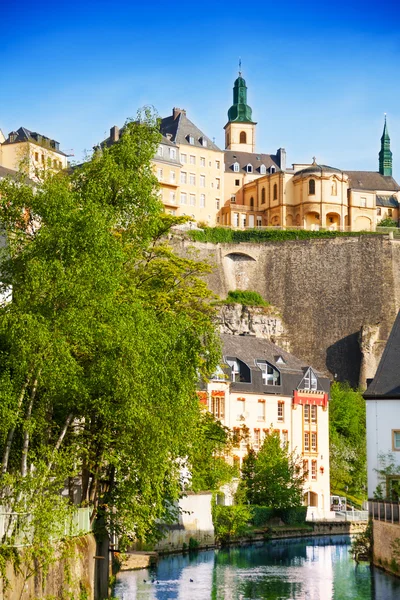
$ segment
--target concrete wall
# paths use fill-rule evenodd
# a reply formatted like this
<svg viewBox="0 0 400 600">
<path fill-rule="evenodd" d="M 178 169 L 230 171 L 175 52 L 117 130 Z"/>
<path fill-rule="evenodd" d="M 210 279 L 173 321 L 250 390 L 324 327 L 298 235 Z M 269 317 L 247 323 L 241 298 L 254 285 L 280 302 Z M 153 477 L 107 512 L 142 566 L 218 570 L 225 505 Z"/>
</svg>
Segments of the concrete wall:
<svg viewBox="0 0 400 600">
<path fill-rule="evenodd" d="M 0 582 L 0 600 L 37 600 L 50 597 L 56 599 L 61 599 L 73 597 L 77 600 L 82 597 L 92 600 L 103 600 L 107 595 L 100 597 L 94 594 L 96 543 L 93 535 L 87 535 L 72 540 L 71 558 L 58 561 L 51 566 L 48 573 L 44 577 L 39 565 L 35 575 L 25 580 L 23 555 L 21 564 L 22 574 L 16 574 L 11 564 L 7 569 L 7 576 L 10 582 L 10 589 L 3 590 L 4 582 Z M 86 590 L 87 596 L 80 595 Z"/>
<path fill-rule="evenodd" d="M 375 565 L 380 566 L 390 571 L 394 571 L 397 575 L 399 573 L 395 569 L 391 568 L 391 564 L 394 557 L 391 545 L 395 540 L 400 539 L 400 524 L 394 524 L 373 520 L 373 561 Z"/>
<path fill-rule="evenodd" d="M 231 289 L 245 289 L 257 291 L 280 311 L 287 329 L 291 352 L 316 368 L 342 381 L 347 380 L 353 385 L 359 384 L 364 349 L 360 347 L 359 338 L 363 327 L 374 325 L 377 329 L 376 341 L 368 349 L 368 368 L 363 370 L 363 386 L 367 377 L 373 377 L 382 352 L 400 305 L 400 243 L 383 236 L 361 236 L 330 239 L 305 240 L 256 244 L 217 244 L 193 243 L 183 240 L 177 242 L 180 252 L 185 254 L 188 246 L 195 246 L 199 252 L 199 258 L 207 259 L 216 267 L 208 279 L 211 289 L 223 298 Z"/>
</svg>

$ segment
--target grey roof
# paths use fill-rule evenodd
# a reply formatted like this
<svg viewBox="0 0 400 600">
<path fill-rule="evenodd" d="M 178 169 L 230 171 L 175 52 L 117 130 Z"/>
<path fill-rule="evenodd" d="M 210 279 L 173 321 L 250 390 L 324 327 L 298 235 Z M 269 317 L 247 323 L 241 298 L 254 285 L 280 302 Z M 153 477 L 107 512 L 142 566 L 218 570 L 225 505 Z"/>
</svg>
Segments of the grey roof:
<svg viewBox="0 0 400 600">
<path fill-rule="evenodd" d="M 3 178 L 9 176 L 15 178 L 18 174 L 19 173 L 15 171 L 4 167 L 0 166 L 0 178 Z"/>
<path fill-rule="evenodd" d="M 396 191 L 400 190 L 400 187 L 392 177 L 382 175 L 378 172 L 362 171 L 346 171 L 345 172 L 349 177 L 349 188 L 361 190 L 378 191 Z"/>
<path fill-rule="evenodd" d="M 369 399 L 400 399 L 400 310 L 395 321 L 376 372 L 375 376 L 364 394 L 364 398 Z"/>
<path fill-rule="evenodd" d="M 233 172 L 233 163 L 239 163 L 240 167 L 240 171 L 243 171 L 248 164 L 251 164 L 255 173 L 260 173 L 260 168 L 262 164 L 268 169 L 272 166 L 276 167 L 276 171 L 280 171 L 279 162 L 277 156 L 268 154 L 258 153 L 253 153 L 229 150 L 225 150 L 224 154 L 225 166 L 225 172 Z"/>
<path fill-rule="evenodd" d="M 206 148 L 210 150 L 221 151 L 219 147 L 195 125 L 187 118 L 185 111 L 181 111 L 175 118 L 172 115 L 161 120 L 160 129 L 161 133 L 165 136 L 170 133 L 171 139 L 174 143 L 203 148 L 204 147 L 201 140 L 204 138 L 207 142 Z M 189 144 L 189 136 L 193 136 L 194 140 L 193 144 Z"/>
<path fill-rule="evenodd" d="M 241 391 L 245 392 L 278 394 L 286 396 L 292 396 L 293 392 L 299 385 L 310 365 L 299 359 L 268 340 L 251 336 L 238 336 L 227 334 L 221 334 L 224 358 L 233 357 L 240 359 L 251 369 L 251 383 L 231 382 L 231 391 Z M 281 375 L 281 385 L 267 385 L 263 383 L 261 370 L 256 365 L 255 360 L 265 360 L 277 369 Z M 329 393 L 330 387 L 330 379 L 313 369 L 318 381 L 318 389 Z M 277 362 L 280 355 L 286 364 L 281 364 Z"/>
<path fill-rule="evenodd" d="M 393 195 L 377 195 L 376 198 L 376 205 L 385 207 L 398 208 L 399 204 L 398 199 Z"/>
<path fill-rule="evenodd" d="M 20 127 L 17 131 L 10 132 L 9 137 L 2 144 L 7 145 L 15 143 L 26 142 L 26 141 L 37 144 L 46 146 L 53 151 L 65 156 L 66 156 L 59 148 L 59 142 L 36 132 L 31 131 L 24 127 Z M 12 141 L 10 137 L 13 133 L 15 137 Z"/>
<path fill-rule="evenodd" d="M 319 175 L 323 172 L 328 173 L 338 173 L 342 174 L 344 172 L 341 170 L 327 165 L 317 164 L 316 163 L 309 166 L 298 171 L 296 171 L 295 175 L 307 176 L 308 175 L 315 174 Z"/>
</svg>

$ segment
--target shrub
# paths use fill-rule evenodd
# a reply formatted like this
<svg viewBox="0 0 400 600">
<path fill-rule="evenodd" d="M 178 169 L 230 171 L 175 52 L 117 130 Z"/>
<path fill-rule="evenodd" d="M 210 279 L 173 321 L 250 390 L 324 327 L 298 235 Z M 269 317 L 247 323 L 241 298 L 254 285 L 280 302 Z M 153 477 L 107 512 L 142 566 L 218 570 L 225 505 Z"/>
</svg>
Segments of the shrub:
<svg viewBox="0 0 400 600">
<path fill-rule="evenodd" d="M 307 511 L 307 506 L 299 506 L 295 507 L 282 508 L 276 511 L 278 515 L 285 524 L 290 525 L 294 525 L 301 524 L 305 523 L 306 519 Z"/>
<path fill-rule="evenodd" d="M 267 524 L 270 520 L 270 519 L 274 517 L 276 512 L 274 508 L 267 507 L 261 506 L 252 506 L 252 524 L 257 527 L 261 527 Z"/>
<path fill-rule="evenodd" d="M 215 505 L 213 512 L 213 519 L 216 539 L 222 542 L 227 542 L 233 538 L 237 538 L 244 535 L 248 532 L 248 525 L 251 520 L 252 516 L 251 510 L 246 505 L 223 506 Z"/>
<path fill-rule="evenodd" d="M 261 295 L 257 292 L 254 291 L 240 290 L 231 291 L 233 290 L 229 291 L 226 300 L 223 302 L 226 304 L 241 304 L 245 306 L 269 306 L 269 303 L 263 299 Z"/>
<path fill-rule="evenodd" d="M 189 552 L 197 551 L 199 547 L 199 541 L 192 537 L 190 537 L 189 540 Z"/>
<path fill-rule="evenodd" d="M 398 222 L 393 219 L 389 217 L 383 219 L 379 222 L 377 224 L 378 227 L 398 227 Z"/>
</svg>

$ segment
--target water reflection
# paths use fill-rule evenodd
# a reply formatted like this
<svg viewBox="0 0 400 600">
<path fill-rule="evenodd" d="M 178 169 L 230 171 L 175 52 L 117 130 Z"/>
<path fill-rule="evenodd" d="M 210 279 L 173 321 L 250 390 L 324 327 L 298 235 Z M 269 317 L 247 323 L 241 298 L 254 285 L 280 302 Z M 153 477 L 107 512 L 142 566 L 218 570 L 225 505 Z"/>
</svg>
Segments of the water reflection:
<svg viewBox="0 0 400 600">
<path fill-rule="evenodd" d="M 364 564 L 356 566 L 349 553 L 350 538 L 334 536 L 330 538 L 314 538 L 298 540 L 284 540 L 263 544 L 204 552 L 189 556 L 175 555 L 161 559 L 156 569 L 127 572 L 119 574 L 114 594 L 121 600 L 252 600 L 260 599 L 273 600 L 396 600 L 400 598 L 400 581 Z"/>
</svg>

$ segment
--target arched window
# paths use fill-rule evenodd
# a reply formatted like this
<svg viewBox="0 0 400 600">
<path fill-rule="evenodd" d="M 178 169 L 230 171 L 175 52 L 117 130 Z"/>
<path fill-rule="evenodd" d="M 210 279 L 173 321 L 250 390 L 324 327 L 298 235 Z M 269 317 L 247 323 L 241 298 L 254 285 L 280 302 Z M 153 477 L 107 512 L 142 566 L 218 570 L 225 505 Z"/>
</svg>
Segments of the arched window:
<svg viewBox="0 0 400 600">
<path fill-rule="evenodd" d="M 333 179 L 332 184 L 331 194 L 332 196 L 336 196 L 337 194 L 337 180 L 335 179 Z"/>
<path fill-rule="evenodd" d="M 240 166 L 238 162 L 236 162 L 233 164 L 233 168 L 234 172 L 239 172 Z"/>
<path fill-rule="evenodd" d="M 266 166 L 262 164 L 260 167 L 260 173 L 261 175 L 265 175 L 266 173 Z"/>
<path fill-rule="evenodd" d="M 308 194 L 311 195 L 315 195 L 315 181 L 314 179 L 310 179 L 309 182 L 309 189 Z"/>
<path fill-rule="evenodd" d="M 264 204 L 265 202 L 265 188 L 262 188 L 261 193 L 261 203 Z"/>
<path fill-rule="evenodd" d="M 250 199 L 250 207 L 253 208 L 254 206 L 254 199 L 252 196 Z"/>
<path fill-rule="evenodd" d="M 246 133 L 245 131 L 241 131 L 240 134 L 240 143 L 242 144 L 246 144 L 247 142 L 247 138 Z"/>
<path fill-rule="evenodd" d="M 278 198 L 278 187 L 276 183 L 275 182 L 273 189 L 273 200 L 277 200 Z"/>
<path fill-rule="evenodd" d="M 252 173 L 253 171 L 253 166 L 249 163 L 246 167 L 246 171 L 249 173 Z"/>
</svg>

